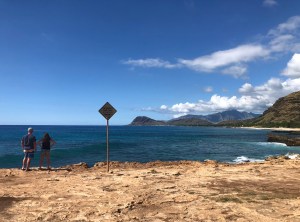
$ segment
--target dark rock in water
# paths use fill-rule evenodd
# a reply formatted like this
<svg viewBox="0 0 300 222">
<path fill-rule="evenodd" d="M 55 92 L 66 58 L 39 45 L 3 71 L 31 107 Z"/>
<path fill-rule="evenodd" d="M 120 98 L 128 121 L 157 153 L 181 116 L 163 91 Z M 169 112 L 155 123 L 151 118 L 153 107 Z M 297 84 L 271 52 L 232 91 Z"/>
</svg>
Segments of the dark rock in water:
<svg viewBox="0 0 300 222">
<path fill-rule="evenodd" d="M 274 160 L 279 158 L 276 156 L 269 156 L 265 158 L 265 161 L 269 161 Z"/>
<path fill-rule="evenodd" d="M 280 160 L 287 160 L 291 159 L 289 156 L 285 155 L 279 155 L 277 156 L 270 156 L 265 158 L 265 161 Z"/>
<path fill-rule="evenodd" d="M 268 140 L 266 141 L 271 142 L 277 142 L 286 144 L 288 146 L 300 146 L 300 138 L 298 137 L 293 137 L 282 135 L 269 134 L 268 136 Z"/>
</svg>

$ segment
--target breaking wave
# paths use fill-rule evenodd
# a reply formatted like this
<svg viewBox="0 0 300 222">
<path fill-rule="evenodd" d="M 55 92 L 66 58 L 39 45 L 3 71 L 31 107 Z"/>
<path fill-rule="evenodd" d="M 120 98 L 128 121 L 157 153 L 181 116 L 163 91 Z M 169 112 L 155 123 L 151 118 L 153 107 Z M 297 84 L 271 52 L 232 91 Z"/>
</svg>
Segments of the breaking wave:
<svg viewBox="0 0 300 222">
<path fill-rule="evenodd" d="M 277 147 L 279 146 L 282 147 L 284 147 L 282 146 L 287 147 L 287 145 L 283 143 L 275 142 L 256 142 L 258 143 L 254 143 L 261 146 L 270 146 L 268 147 L 272 146 Z"/>
<path fill-rule="evenodd" d="M 259 159 L 249 158 L 245 156 L 240 156 L 233 160 L 234 163 L 239 163 L 254 162 L 262 162 L 265 160 Z"/>
<path fill-rule="evenodd" d="M 296 159 L 300 157 L 300 154 L 292 154 L 288 153 L 284 156 L 286 156 L 291 159 Z"/>
</svg>

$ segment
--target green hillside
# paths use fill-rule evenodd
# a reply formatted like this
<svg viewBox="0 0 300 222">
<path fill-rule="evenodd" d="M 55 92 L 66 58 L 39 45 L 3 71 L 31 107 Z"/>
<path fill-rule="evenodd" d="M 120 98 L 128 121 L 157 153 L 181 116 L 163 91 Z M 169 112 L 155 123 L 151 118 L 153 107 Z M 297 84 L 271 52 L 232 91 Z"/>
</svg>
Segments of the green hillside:
<svg viewBox="0 0 300 222">
<path fill-rule="evenodd" d="M 300 91 L 298 91 L 290 94 L 277 100 L 273 105 L 273 106 L 267 109 L 263 114 L 263 115 L 250 121 L 247 121 L 243 123 L 246 125 L 248 125 L 264 127 L 284 127 L 293 128 L 300 127 Z"/>
</svg>

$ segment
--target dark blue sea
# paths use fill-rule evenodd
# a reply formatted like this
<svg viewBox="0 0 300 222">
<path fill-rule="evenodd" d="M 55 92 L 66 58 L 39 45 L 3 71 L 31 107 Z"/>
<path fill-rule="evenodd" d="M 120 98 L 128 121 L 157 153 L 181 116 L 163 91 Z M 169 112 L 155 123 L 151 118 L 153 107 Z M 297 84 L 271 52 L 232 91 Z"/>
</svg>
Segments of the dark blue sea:
<svg viewBox="0 0 300 222">
<path fill-rule="evenodd" d="M 209 159 L 225 162 L 259 161 L 270 155 L 285 155 L 289 153 L 300 153 L 300 147 L 289 147 L 279 143 L 271 143 L 267 142 L 267 134 L 271 132 L 267 130 L 241 129 L 237 128 L 200 127 L 150 126 L 109 126 L 110 161 L 129 161 L 146 162 L 158 160 L 164 161 L 185 160 L 193 160 L 202 161 Z M 81 162 L 85 162 L 92 166 L 97 162 L 106 161 L 106 126 L 33 126 L 35 138 L 40 139 L 46 131 L 57 143 L 52 149 L 51 154 L 52 166 L 55 167 Z M 0 168 L 20 168 L 23 155 L 20 143 L 22 136 L 26 134 L 28 126 L 0 126 Z M 38 150 L 33 161 L 32 166 L 38 166 L 40 147 Z"/>
</svg>

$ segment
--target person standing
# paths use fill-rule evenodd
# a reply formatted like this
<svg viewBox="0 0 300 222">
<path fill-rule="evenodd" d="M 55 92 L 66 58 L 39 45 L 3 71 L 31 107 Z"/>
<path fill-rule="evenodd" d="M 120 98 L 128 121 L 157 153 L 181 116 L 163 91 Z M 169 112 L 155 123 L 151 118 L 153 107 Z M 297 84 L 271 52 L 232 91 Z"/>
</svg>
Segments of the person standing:
<svg viewBox="0 0 300 222">
<path fill-rule="evenodd" d="M 50 170 L 50 151 L 51 147 L 55 145 L 56 143 L 50 136 L 48 133 L 45 133 L 42 139 L 41 139 L 36 143 L 41 147 L 41 151 L 40 162 L 39 169 L 41 169 L 43 164 L 44 157 L 46 156 L 47 162 L 47 169 Z"/>
<path fill-rule="evenodd" d="M 21 144 L 24 154 L 24 156 L 22 164 L 22 170 L 30 171 L 30 167 L 31 159 L 35 158 L 34 157 L 34 153 L 36 150 L 36 138 L 33 134 L 33 128 L 29 127 L 28 129 L 28 133 L 22 137 Z"/>
</svg>

